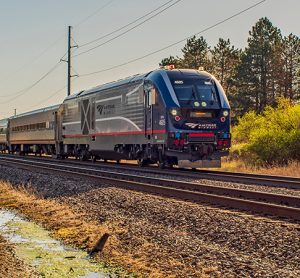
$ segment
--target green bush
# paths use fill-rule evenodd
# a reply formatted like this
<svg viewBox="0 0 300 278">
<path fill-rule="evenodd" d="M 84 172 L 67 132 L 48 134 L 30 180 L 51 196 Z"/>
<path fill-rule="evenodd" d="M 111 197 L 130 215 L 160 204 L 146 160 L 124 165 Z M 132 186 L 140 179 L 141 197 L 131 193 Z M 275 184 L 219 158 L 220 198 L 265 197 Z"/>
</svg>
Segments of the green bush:
<svg viewBox="0 0 300 278">
<path fill-rule="evenodd" d="M 266 165 L 279 164 L 285 164 L 290 160 L 300 160 L 300 104 L 294 105 L 289 102 L 289 100 L 282 98 L 278 100 L 278 104 L 277 108 L 267 107 L 262 115 L 258 115 L 254 112 L 249 112 L 239 119 L 238 125 L 233 128 L 233 143 L 238 145 L 240 147 L 234 147 L 235 155 L 238 148 L 240 158 L 252 164 Z"/>
</svg>

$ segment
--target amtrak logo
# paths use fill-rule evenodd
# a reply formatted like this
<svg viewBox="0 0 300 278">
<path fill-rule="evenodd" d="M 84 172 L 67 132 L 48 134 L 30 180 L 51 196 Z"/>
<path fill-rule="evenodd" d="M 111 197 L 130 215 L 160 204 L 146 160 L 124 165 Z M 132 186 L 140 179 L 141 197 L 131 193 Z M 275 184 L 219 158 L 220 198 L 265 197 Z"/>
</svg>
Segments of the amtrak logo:
<svg viewBox="0 0 300 278">
<path fill-rule="evenodd" d="M 185 125 L 189 127 L 194 129 L 195 128 L 199 125 L 195 123 L 186 123 Z"/>
<path fill-rule="evenodd" d="M 99 105 L 98 104 L 97 109 L 100 115 L 106 115 L 113 114 L 115 111 L 115 105 L 113 104 L 109 104 L 105 105 Z"/>
<path fill-rule="evenodd" d="M 185 123 L 185 125 L 192 129 L 216 129 L 217 127 L 217 125 L 213 123 L 204 123 L 200 124 L 194 123 Z"/>
</svg>

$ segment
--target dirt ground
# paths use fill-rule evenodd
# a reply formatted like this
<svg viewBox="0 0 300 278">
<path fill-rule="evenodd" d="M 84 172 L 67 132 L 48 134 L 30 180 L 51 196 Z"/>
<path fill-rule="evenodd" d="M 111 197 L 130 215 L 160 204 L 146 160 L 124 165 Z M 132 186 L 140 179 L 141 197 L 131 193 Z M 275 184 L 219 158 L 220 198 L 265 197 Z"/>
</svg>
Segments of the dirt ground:
<svg viewBox="0 0 300 278">
<path fill-rule="evenodd" d="M 109 237 L 103 249 L 96 257 L 101 261 L 119 266 L 130 272 L 136 273 L 144 277 L 217 277 L 300 277 L 300 228 L 299 224 L 206 206 L 127 190 L 103 183 L 94 184 L 83 179 L 58 176 L 44 173 L 40 174 L 22 170 L 3 167 L 0 168 L 0 176 L 13 184 L 0 183 L 0 207 L 13 207 L 53 231 L 54 235 L 61 238 L 67 243 L 91 250 L 103 235 L 107 233 Z M 20 187 L 22 181 L 27 183 Z"/>
<path fill-rule="evenodd" d="M 4 238 L 0 236 L 0 278 L 18 278 L 23 277 L 21 278 L 32 277 L 38 277 L 34 272 L 32 269 L 19 259 L 16 256 L 12 245 L 9 244 Z"/>
</svg>

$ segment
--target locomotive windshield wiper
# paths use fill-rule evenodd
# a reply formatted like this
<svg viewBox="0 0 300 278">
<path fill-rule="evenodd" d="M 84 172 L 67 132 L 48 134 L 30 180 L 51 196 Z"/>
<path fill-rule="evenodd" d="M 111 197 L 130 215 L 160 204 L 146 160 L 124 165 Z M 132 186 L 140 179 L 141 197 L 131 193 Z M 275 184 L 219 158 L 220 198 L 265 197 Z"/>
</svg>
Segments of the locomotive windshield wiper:
<svg viewBox="0 0 300 278">
<path fill-rule="evenodd" d="M 191 101 L 196 100 L 197 100 L 196 96 L 196 92 L 195 91 L 194 86 L 192 86 L 192 93 L 191 97 L 187 103 L 188 104 L 190 104 Z"/>
</svg>

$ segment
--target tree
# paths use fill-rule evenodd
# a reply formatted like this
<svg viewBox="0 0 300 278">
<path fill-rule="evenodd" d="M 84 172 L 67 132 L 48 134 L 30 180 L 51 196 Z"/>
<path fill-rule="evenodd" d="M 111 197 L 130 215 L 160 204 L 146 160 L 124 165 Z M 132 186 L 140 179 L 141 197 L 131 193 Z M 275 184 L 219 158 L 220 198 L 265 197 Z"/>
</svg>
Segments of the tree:
<svg viewBox="0 0 300 278">
<path fill-rule="evenodd" d="M 251 57 L 244 52 L 246 51 L 242 51 L 240 58 L 241 62 L 238 65 L 236 69 L 236 76 L 234 76 L 233 83 L 236 89 L 234 93 L 230 95 L 230 100 L 231 106 L 234 112 L 237 116 L 241 116 L 251 109 L 252 111 L 255 106 L 255 99 L 254 95 L 257 96 L 255 89 L 255 85 L 258 81 L 256 77 L 253 74 L 250 66 L 243 66 L 246 65 L 251 65 Z"/>
<path fill-rule="evenodd" d="M 193 38 L 188 39 L 186 44 L 182 50 L 183 54 L 183 56 L 182 63 L 184 67 L 189 68 L 195 69 L 199 69 L 199 67 L 204 67 L 204 70 L 205 69 L 209 68 L 209 64 L 210 65 L 208 56 L 209 54 L 209 48 L 205 39 L 201 36 L 200 38 L 196 39 L 196 36 L 191 37 Z"/>
<path fill-rule="evenodd" d="M 280 48 L 281 41 L 282 39 L 280 30 L 272 25 L 272 23 L 266 17 L 261 19 L 252 27 L 252 31 L 249 32 L 248 45 L 245 50 L 244 55 L 242 55 L 241 62 L 237 69 L 237 80 L 239 84 L 239 93 L 241 98 L 245 97 L 249 98 L 248 103 L 254 105 L 254 107 L 249 107 L 246 109 L 253 108 L 260 113 L 267 104 L 271 104 L 275 102 L 276 92 L 278 85 L 274 80 L 274 74 L 280 62 L 280 55 L 277 55 Z"/>
<path fill-rule="evenodd" d="M 290 36 L 284 37 L 283 42 L 283 62 L 284 60 L 283 67 L 284 72 L 283 79 L 283 83 L 284 91 L 283 96 L 292 100 L 299 100 L 300 98 L 299 76 L 300 70 L 300 38 L 290 33 Z"/>
<path fill-rule="evenodd" d="M 182 62 L 180 58 L 177 55 L 176 59 L 174 56 L 170 56 L 167 58 L 162 59 L 162 60 L 159 64 L 160 68 L 161 67 L 168 65 L 175 65 L 176 68 L 181 67 Z"/>
<path fill-rule="evenodd" d="M 187 40 L 187 42 L 182 50 L 183 58 L 171 56 L 167 58 L 162 59 L 159 65 L 162 66 L 167 65 L 174 64 L 176 68 L 181 67 L 183 68 L 198 69 L 202 66 L 205 70 L 209 70 L 210 66 L 209 53 L 210 55 L 208 44 L 202 36 L 197 40 L 195 35 L 193 37 Z"/>
<path fill-rule="evenodd" d="M 187 68 L 198 69 L 203 66 L 205 70 L 213 73 L 220 81 L 228 96 L 232 108 L 236 115 L 242 115 L 250 110 L 254 110 L 258 113 L 261 113 L 267 105 L 275 106 L 278 98 L 282 96 L 294 101 L 300 101 L 300 38 L 292 34 L 286 37 L 282 38 L 281 31 L 271 23 L 269 19 L 265 17 L 258 20 L 249 32 L 248 45 L 244 50 L 240 50 L 231 45 L 230 40 L 220 38 L 217 45 L 211 50 L 206 41 L 202 36 L 198 38 L 195 36 L 189 39 L 181 50 L 183 55 L 182 58 L 177 56 L 170 56 L 164 59 L 160 62 L 160 66 L 174 64 L 176 68 Z"/>
<path fill-rule="evenodd" d="M 225 40 L 220 37 L 218 44 L 211 51 L 212 56 L 211 69 L 212 73 L 217 77 L 224 89 L 228 96 L 230 93 L 230 88 L 232 84 L 233 77 L 236 72 L 236 68 L 239 63 L 240 59 L 241 51 L 234 48 L 231 44 L 229 39 Z"/>
</svg>

